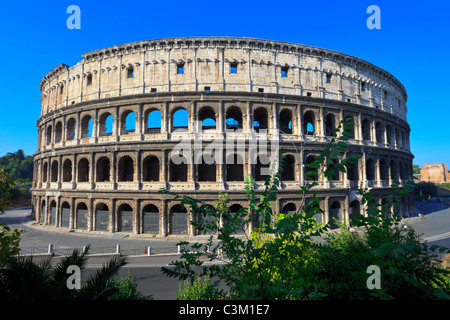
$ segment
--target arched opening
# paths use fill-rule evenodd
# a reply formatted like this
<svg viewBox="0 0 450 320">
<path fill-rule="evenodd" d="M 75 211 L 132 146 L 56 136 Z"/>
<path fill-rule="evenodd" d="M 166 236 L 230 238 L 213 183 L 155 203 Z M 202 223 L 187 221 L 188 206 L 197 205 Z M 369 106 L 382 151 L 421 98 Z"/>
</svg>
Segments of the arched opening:
<svg viewBox="0 0 450 320">
<path fill-rule="evenodd" d="M 226 129 L 242 129 L 242 113 L 240 109 L 236 107 L 231 107 L 227 110 L 226 115 Z"/>
<path fill-rule="evenodd" d="M 225 225 L 229 224 L 230 218 L 233 218 L 237 214 L 243 209 L 242 205 L 238 204 L 234 204 L 229 207 L 229 211 L 228 213 L 223 215 L 223 221 L 224 225 Z M 235 233 L 235 234 L 240 235 L 244 234 L 246 228 L 245 221 L 239 221 L 242 222 L 235 225 L 237 225 L 237 229 Z"/>
<path fill-rule="evenodd" d="M 334 133 L 335 127 L 335 118 L 333 114 L 329 113 L 328 113 L 325 118 L 325 135 L 331 137 L 335 135 L 335 131 Z"/>
<path fill-rule="evenodd" d="M 123 112 L 121 118 L 121 134 L 130 134 L 135 132 L 136 126 L 136 116 L 134 112 L 130 110 Z"/>
<path fill-rule="evenodd" d="M 391 175 L 391 179 L 394 180 L 399 180 L 399 175 L 398 168 L 395 161 L 393 160 L 392 159 L 390 163 Z"/>
<path fill-rule="evenodd" d="M 296 205 L 293 203 L 288 203 L 284 205 L 282 209 L 282 214 L 296 214 L 297 210 Z"/>
<path fill-rule="evenodd" d="M 259 108 L 254 111 L 254 119 L 253 126 L 256 132 L 261 132 L 268 129 L 268 121 L 267 110 L 264 108 Z"/>
<path fill-rule="evenodd" d="M 394 132 L 394 131 L 390 125 L 387 125 L 386 128 L 386 133 L 387 143 L 391 145 L 393 145 L 395 141 Z"/>
<path fill-rule="evenodd" d="M 286 155 L 284 161 L 283 170 L 281 173 L 281 177 L 282 181 L 295 181 L 295 160 L 294 156 L 290 155 Z"/>
<path fill-rule="evenodd" d="M 177 109 L 172 115 L 172 126 L 173 130 L 188 130 L 189 122 L 189 115 L 188 111 L 182 108 L 181 109 Z"/>
<path fill-rule="evenodd" d="M 133 211 L 132 207 L 128 204 L 123 204 L 119 206 L 118 211 L 118 219 L 117 223 L 118 231 L 121 232 L 132 232 L 133 228 Z"/>
<path fill-rule="evenodd" d="M 350 226 L 354 225 L 355 223 L 356 215 L 360 214 L 360 203 L 358 200 L 354 200 L 350 203 L 349 210 L 349 220 Z"/>
<path fill-rule="evenodd" d="M 92 131 L 93 121 L 91 116 L 89 115 L 87 115 L 83 117 L 81 123 L 81 138 L 88 138 L 92 137 Z"/>
<path fill-rule="evenodd" d="M 57 182 L 58 180 L 58 163 L 55 159 L 52 163 L 51 168 L 51 182 Z"/>
<path fill-rule="evenodd" d="M 188 234 L 188 217 L 186 208 L 178 204 L 171 207 L 170 211 L 169 222 L 170 220 L 169 226 L 170 234 L 183 235 Z"/>
<path fill-rule="evenodd" d="M 312 155 L 308 155 L 305 162 L 305 176 L 307 180 L 313 181 L 317 181 L 318 179 L 318 175 L 313 175 L 307 174 L 310 172 L 316 171 L 317 173 L 317 169 L 312 168 L 308 167 L 308 164 L 310 164 L 314 162 L 316 158 L 316 157 Z"/>
<path fill-rule="evenodd" d="M 48 164 L 46 161 L 43 165 L 42 176 L 43 177 L 42 180 L 43 182 L 47 182 L 48 178 Z"/>
<path fill-rule="evenodd" d="M 227 157 L 226 166 L 226 181 L 242 181 L 244 180 L 243 167 L 243 160 L 241 156 L 237 154 L 232 154 Z"/>
<path fill-rule="evenodd" d="M 86 158 L 82 158 L 78 163 L 78 182 L 88 182 L 89 180 L 89 162 Z"/>
<path fill-rule="evenodd" d="M 187 161 L 186 157 L 182 156 L 178 156 L 176 157 L 173 155 L 170 160 L 170 181 L 174 181 L 185 182 L 187 181 L 187 172 L 188 170 L 187 165 Z"/>
<path fill-rule="evenodd" d="M 96 205 L 95 212 L 95 230 L 100 231 L 108 231 L 109 221 L 109 209 L 107 205 L 103 203 L 100 203 Z"/>
<path fill-rule="evenodd" d="M 363 140 L 365 140 L 370 141 L 371 139 L 371 132 L 370 134 L 371 129 L 370 127 L 370 123 L 368 119 L 364 119 L 362 123 L 362 130 Z"/>
<path fill-rule="evenodd" d="M 96 181 L 99 182 L 109 182 L 110 180 L 110 174 L 111 170 L 110 161 L 108 157 L 102 156 L 104 157 L 100 157 L 97 161 L 96 170 Z"/>
<path fill-rule="evenodd" d="M 303 116 L 303 131 L 304 135 L 314 135 L 315 133 L 315 119 L 314 112 L 312 111 L 306 111 Z"/>
<path fill-rule="evenodd" d="M 353 117 L 351 116 L 346 116 L 345 118 L 346 128 L 349 134 L 349 138 L 354 139 L 355 137 L 355 122 Z"/>
<path fill-rule="evenodd" d="M 204 234 L 211 235 L 216 233 L 216 229 L 212 229 L 212 228 L 207 226 L 213 226 L 211 225 L 217 226 L 217 221 L 216 217 L 208 213 L 214 213 L 215 211 L 215 207 L 209 204 L 205 204 L 205 211 L 205 215 L 201 215 L 200 219 L 202 219 L 203 225 L 206 229 L 201 230 L 201 234 Z"/>
<path fill-rule="evenodd" d="M 70 206 L 68 202 L 63 202 L 61 206 L 61 227 L 67 227 L 67 229 L 70 225 Z"/>
<path fill-rule="evenodd" d="M 369 180 L 375 180 L 375 168 L 373 159 L 369 158 L 366 162 L 366 179 Z"/>
<path fill-rule="evenodd" d="M 70 118 L 67 122 L 66 127 L 66 140 L 70 141 L 75 139 L 76 125 L 76 121 L 74 118 Z"/>
<path fill-rule="evenodd" d="M 281 133 L 288 134 L 292 134 L 292 118 L 291 111 L 287 109 L 283 109 L 280 113 L 279 118 L 279 125 Z"/>
<path fill-rule="evenodd" d="M 199 113 L 199 120 L 201 123 L 201 127 L 202 131 L 209 130 L 216 130 L 216 119 L 214 110 L 208 107 L 207 108 L 203 108 Z"/>
<path fill-rule="evenodd" d="M 389 166 L 387 165 L 387 161 L 384 159 L 380 159 L 379 165 L 380 173 L 380 180 L 389 180 Z"/>
<path fill-rule="evenodd" d="M 351 166 L 352 167 L 346 168 L 347 174 L 347 179 L 350 181 L 358 181 L 359 179 L 359 160 L 355 161 L 357 162 L 351 164 Z M 351 156 L 350 154 L 349 157 Z"/>
<path fill-rule="evenodd" d="M 376 141 L 379 143 L 384 143 L 384 129 L 382 124 L 380 123 L 382 122 L 376 122 L 375 126 L 376 136 Z"/>
<path fill-rule="evenodd" d="M 158 157 L 151 155 L 153 156 L 148 156 L 144 159 L 143 164 L 143 171 L 142 169 L 143 177 L 143 181 L 159 181 L 160 179 L 160 162 L 158 158 Z"/>
<path fill-rule="evenodd" d="M 212 182 L 216 181 L 216 164 L 215 160 L 213 156 L 209 156 L 205 157 L 205 155 L 202 155 L 199 160 L 199 162 L 197 165 L 197 173 L 198 181 L 207 181 Z"/>
<path fill-rule="evenodd" d="M 63 164 L 63 182 L 71 182 L 72 180 L 72 162 L 70 159 L 66 159 Z"/>
<path fill-rule="evenodd" d="M 119 167 L 118 177 L 118 181 L 125 182 L 130 182 L 134 181 L 134 163 L 133 159 L 129 156 L 123 156 L 119 161 L 118 165 Z"/>
<path fill-rule="evenodd" d="M 57 143 L 61 141 L 62 139 L 62 122 L 58 121 L 56 124 L 55 129 L 55 143 Z"/>
<path fill-rule="evenodd" d="M 47 210 L 46 201 L 44 200 L 42 200 L 41 205 L 41 211 L 40 222 L 42 222 L 46 221 L 47 214 Z"/>
<path fill-rule="evenodd" d="M 99 129 L 99 135 L 102 136 L 108 136 L 112 135 L 113 131 L 113 117 L 111 113 L 107 112 L 105 113 L 104 113 L 100 116 Z"/>
<path fill-rule="evenodd" d="M 87 229 L 88 213 L 88 209 L 86 204 L 84 203 L 79 203 L 76 208 L 76 228 L 79 229 Z"/>
<path fill-rule="evenodd" d="M 258 155 L 256 161 L 254 175 L 255 181 L 265 181 L 267 178 L 269 174 L 270 167 L 269 158 L 265 155 Z"/>
<path fill-rule="evenodd" d="M 50 124 L 47 128 L 46 133 L 46 141 L 47 145 L 50 145 L 52 141 L 52 127 Z"/>
<path fill-rule="evenodd" d="M 159 221 L 160 221 L 158 208 L 155 205 L 151 204 L 147 204 L 143 209 L 142 223 L 143 227 L 143 233 L 154 234 L 159 234 L 160 230 L 160 228 Z"/>
<path fill-rule="evenodd" d="M 50 204 L 50 225 L 53 225 L 54 227 L 56 220 L 56 201 L 52 200 Z"/>
<path fill-rule="evenodd" d="M 146 116 L 147 122 L 147 128 L 146 132 L 149 133 L 160 133 L 161 131 L 161 113 L 158 109 L 148 110 L 148 115 Z"/>
<path fill-rule="evenodd" d="M 336 221 L 334 220 L 336 220 L 340 221 L 341 213 L 341 205 L 339 201 L 335 201 L 331 203 L 329 210 L 329 224 L 331 229 L 335 229 L 338 228 L 338 225 Z"/>
</svg>

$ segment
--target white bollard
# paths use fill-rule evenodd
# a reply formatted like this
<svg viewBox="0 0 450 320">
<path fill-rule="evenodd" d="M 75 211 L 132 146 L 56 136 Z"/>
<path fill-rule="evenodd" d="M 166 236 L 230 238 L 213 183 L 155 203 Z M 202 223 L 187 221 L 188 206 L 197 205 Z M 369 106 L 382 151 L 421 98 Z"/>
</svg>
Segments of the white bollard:
<svg viewBox="0 0 450 320">
<path fill-rule="evenodd" d="M 116 253 L 119 254 L 120 254 L 120 244 L 117 244 L 116 247 Z"/>
<path fill-rule="evenodd" d="M 53 254 L 53 244 L 49 244 L 48 247 L 48 254 Z"/>
</svg>

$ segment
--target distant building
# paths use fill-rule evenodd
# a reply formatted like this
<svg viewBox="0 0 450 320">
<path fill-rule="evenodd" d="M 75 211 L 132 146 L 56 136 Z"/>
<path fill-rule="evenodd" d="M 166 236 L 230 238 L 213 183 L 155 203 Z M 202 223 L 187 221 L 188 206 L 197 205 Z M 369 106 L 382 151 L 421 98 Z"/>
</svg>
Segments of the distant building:
<svg viewBox="0 0 450 320">
<path fill-rule="evenodd" d="M 426 164 L 422 167 L 420 175 L 420 180 L 422 181 L 438 183 L 450 182 L 450 171 L 445 164 L 440 163 L 436 163 L 434 164 Z"/>
</svg>

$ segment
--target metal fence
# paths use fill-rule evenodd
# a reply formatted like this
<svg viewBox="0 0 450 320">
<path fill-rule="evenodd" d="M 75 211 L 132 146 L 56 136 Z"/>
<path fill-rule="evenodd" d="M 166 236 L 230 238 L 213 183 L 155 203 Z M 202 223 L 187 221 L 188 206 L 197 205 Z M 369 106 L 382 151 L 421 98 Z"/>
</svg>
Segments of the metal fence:
<svg viewBox="0 0 450 320">
<path fill-rule="evenodd" d="M 149 255 L 174 254 L 180 253 L 180 248 L 177 246 L 157 248 L 150 247 L 134 248 L 122 248 L 118 245 L 114 247 L 89 247 L 87 255 L 118 254 L 126 256 Z M 80 252 L 84 252 L 87 247 L 79 248 L 54 248 L 52 243 L 45 247 L 26 247 L 20 248 L 20 255 L 37 255 L 48 254 L 54 256 L 68 256 L 72 254 L 74 250 L 78 250 Z"/>
</svg>

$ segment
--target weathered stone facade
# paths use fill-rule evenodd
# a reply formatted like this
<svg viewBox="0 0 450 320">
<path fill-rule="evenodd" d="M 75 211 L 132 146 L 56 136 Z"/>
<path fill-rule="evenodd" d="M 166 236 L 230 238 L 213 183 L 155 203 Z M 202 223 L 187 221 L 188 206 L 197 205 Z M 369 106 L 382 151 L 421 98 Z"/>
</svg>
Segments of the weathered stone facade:
<svg viewBox="0 0 450 320">
<path fill-rule="evenodd" d="M 440 163 L 437 163 L 433 164 L 424 164 L 421 170 L 421 181 L 440 183 L 450 182 L 450 171 L 445 164 Z"/>
<path fill-rule="evenodd" d="M 233 136 L 229 129 L 240 129 L 246 143 L 265 129 L 269 138 L 280 137 L 279 145 L 287 151 L 290 171 L 284 176 L 279 198 L 274 205 L 275 211 L 293 211 L 300 205 L 298 190 L 305 181 L 305 164 L 322 151 L 339 121 L 351 116 L 356 126 L 347 153 L 362 156 L 350 173 L 338 173 L 331 183 L 321 177 L 317 189 L 324 212 L 321 218 L 325 223 L 334 215 L 344 222 L 349 222 L 351 213 L 362 209 L 355 188 L 370 188 L 380 203 L 387 203 L 388 187 L 393 180 L 402 179 L 412 170 L 412 155 L 409 148 L 409 126 L 406 120 L 406 93 L 402 84 L 389 73 L 363 60 L 337 52 L 303 45 L 256 39 L 215 37 L 211 38 L 180 38 L 145 41 L 116 46 L 84 54 L 81 62 L 71 67 L 61 64 L 44 77 L 41 83 L 41 116 L 37 122 L 39 135 L 37 151 L 34 156 L 35 166 L 33 192 L 35 220 L 65 228 L 107 232 L 130 232 L 155 236 L 197 235 L 197 231 L 189 224 L 190 216 L 178 207 L 173 198 L 159 194 L 158 189 L 163 188 L 204 199 L 213 205 L 219 191 L 228 192 L 232 211 L 246 205 L 243 177 L 247 174 L 255 175 L 258 185 L 264 184 L 258 174 L 260 166 L 251 161 L 252 154 L 246 149 L 242 156 L 243 163 L 228 165 L 224 154 L 215 154 L 217 162 L 206 166 L 195 164 L 194 154 L 185 154 L 188 165 L 175 165 L 172 160 L 173 150 L 182 141 L 196 142 L 199 138 L 222 141 L 222 145 Z M 415 210 L 412 196 L 403 196 L 401 214 L 406 217 Z M 179 109 L 187 112 L 185 123 L 179 126 L 174 120 Z M 155 114 L 161 121 L 157 126 L 149 125 Z M 112 118 L 112 129 L 107 129 L 107 118 Z M 130 117 L 134 120 L 133 129 L 127 128 Z M 204 119 L 212 120 L 213 125 L 203 126 Z"/>
</svg>

